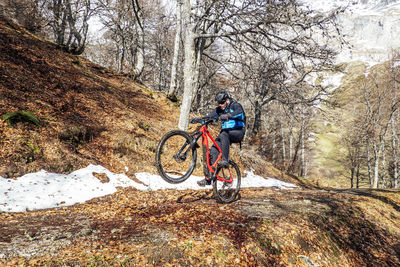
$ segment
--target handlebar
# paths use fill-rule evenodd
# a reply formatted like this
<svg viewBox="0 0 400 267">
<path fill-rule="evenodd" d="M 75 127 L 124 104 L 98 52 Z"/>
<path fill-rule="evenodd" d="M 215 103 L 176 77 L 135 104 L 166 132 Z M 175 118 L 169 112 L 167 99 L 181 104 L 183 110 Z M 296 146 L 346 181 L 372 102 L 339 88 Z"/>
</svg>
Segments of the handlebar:
<svg viewBox="0 0 400 267">
<path fill-rule="evenodd" d="M 188 121 L 193 124 L 205 124 L 207 125 L 211 123 L 219 120 L 218 118 L 206 117 L 201 117 L 197 118 L 193 118 L 189 120 L 191 121 Z"/>
</svg>

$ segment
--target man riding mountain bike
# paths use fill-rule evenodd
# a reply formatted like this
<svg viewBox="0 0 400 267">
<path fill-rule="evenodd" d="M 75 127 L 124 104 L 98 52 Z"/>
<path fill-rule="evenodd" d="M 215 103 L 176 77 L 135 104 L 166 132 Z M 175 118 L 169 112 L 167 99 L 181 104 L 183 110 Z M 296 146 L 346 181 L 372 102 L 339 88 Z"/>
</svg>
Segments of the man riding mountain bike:
<svg viewBox="0 0 400 267">
<path fill-rule="evenodd" d="M 226 91 L 222 91 L 216 94 L 215 100 L 219 105 L 211 112 L 206 116 L 209 117 L 219 119 L 223 121 L 221 131 L 215 140 L 222 151 L 222 161 L 218 163 L 220 166 L 225 168 L 229 167 L 229 152 L 231 143 L 240 143 L 243 139 L 245 134 L 246 118 L 242 105 L 232 99 Z M 218 149 L 213 145 L 210 150 L 210 164 L 212 165 L 217 160 L 219 153 Z M 197 182 L 199 186 L 211 185 L 211 178 L 207 175 L 205 178 Z"/>
</svg>

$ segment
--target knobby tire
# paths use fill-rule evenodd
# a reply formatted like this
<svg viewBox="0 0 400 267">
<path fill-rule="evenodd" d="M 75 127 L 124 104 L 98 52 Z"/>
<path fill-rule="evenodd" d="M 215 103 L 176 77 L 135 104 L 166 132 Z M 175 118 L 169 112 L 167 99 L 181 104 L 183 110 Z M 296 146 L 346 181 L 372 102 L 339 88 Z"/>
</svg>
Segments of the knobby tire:
<svg viewBox="0 0 400 267">
<path fill-rule="evenodd" d="M 232 174 L 233 180 L 232 184 L 230 186 L 228 183 L 221 181 L 216 178 L 213 182 L 213 190 L 214 196 L 219 202 L 224 203 L 230 203 L 236 200 L 240 189 L 241 181 L 241 177 L 240 170 L 236 163 L 232 161 L 229 161 L 229 169 Z M 218 167 L 216 171 L 216 175 L 223 176 L 223 172 L 225 175 L 229 174 L 229 170 L 219 167 Z"/>
<path fill-rule="evenodd" d="M 160 175 L 163 179 L 169 183 L 180 183 L 186 180 L 191 175 L 195 168 L 196 164 L 197 155 L 196 146 L 188 152 L 187 157 L 184 161 L 183 159 L 177 160 L 172 157 L 183 147 L 186 141 L 188 144 L 184 150 L 185 152 L 193 139 L 187 132 L 180 130 L 173 130 L 164 135 L 160 141 L 157 147 L 155 160 L 157 169 Z M 174 170 L 170 170 L 167 168 L 174 168 Z"/>
</svg>

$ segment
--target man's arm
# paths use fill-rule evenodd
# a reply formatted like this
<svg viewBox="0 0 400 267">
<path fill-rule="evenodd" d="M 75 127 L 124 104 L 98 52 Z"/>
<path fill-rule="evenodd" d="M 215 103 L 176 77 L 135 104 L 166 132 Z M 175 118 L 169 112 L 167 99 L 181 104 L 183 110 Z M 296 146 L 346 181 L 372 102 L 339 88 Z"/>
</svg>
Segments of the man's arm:
<svg viewBox="0 0 400 267">
<path fill-rule="evenodd" d="M 242 107 L 238 102 L 233 102 L 235 103 L 232 103 L 231 107 L 230 107 L 232 111 L 233 112 L 230 112 L 232 118 L 236 116 L 242 114 L 240 113 L 244 113 L 244 111 Z"/>
<path fill-rule="evenodd" d="M 212 112 L 207 115 L 206 117 L 214 118 L 218 118 L 219 116 L 219 114 L 217 112 L 217 108 L 215 108 Z"/>
</svg>

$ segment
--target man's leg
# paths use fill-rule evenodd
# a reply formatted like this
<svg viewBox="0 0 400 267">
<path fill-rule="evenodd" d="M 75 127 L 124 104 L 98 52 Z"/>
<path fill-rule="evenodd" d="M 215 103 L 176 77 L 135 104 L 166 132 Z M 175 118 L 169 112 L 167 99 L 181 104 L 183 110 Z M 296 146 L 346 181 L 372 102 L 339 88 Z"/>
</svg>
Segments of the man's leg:
<svg viewBox="0 0 400 267">
<path fill-rule="evenodd" d="M 230 130 L 229 133 L 229 137 L 230 143 L 239 143 L 243 140 L 245 133 L 245 128 L 243 128 L 241 129 Z"/>
<path fill-rule="evenodd" d="M 229 151 L 230 141 L 229 135 L 227 131 L 221 131 L 215 140 L 218 146 L 221 148 L 222 152 L 222 160 L 228 161 L 229 159 Z M 218 149 L 217 149 L 215 145 L 213 145 L 210 150 L 210 155 L 212 159 L 211 161 L 210 159 L 211 166 L 216 161 L 220 153 Z"/>
<path fill-rule="evenodd" d="M 240 143 L 243 139 L 245 134 L 245 130 L 244 128 L 242 129 L 233 130 L 225 131 L 221 131 L 219 135 L 217 136 L 216 141 L 216 142 L 221 149 L 222 151 L 222 160 L 228 162 L 229 162 L 229 158 L 230 146 L 231 143 Z M 219 155 L 219 152 L 217 148 L 213 145 L 211 149 L 210 154 L 212 155 L 213 161 L 209 161 L 213 164 Z"/>
<path fill-rule="evenodd" d="M 226 162 L 230 161 L 229 160 L 230 142 L 230 135 L 228 131 L 222 131 L 219 135 L 219 145 L 222 151 L 222 160 Z"/>
<path fill-rule="evenodd" d="M 220 162 L 217 164 L 220 164 L 225 167 L 229 167 L 229 148 L 230 146 L 229 135 L 227 131 L 221 131 L 215 140 L 217 144 L 220 148 L 222 151 L 222 158 Z M 219 151 L 216 147 L 217 146 L 213 145 L 210 150 L 210 155 L 212 159 L 212 161 L 210 158 L 210 162 L 212 166 L 213 165 L 219 156 L 220 152 Z"/>
</svg>

